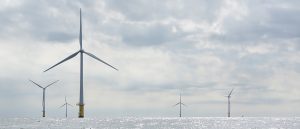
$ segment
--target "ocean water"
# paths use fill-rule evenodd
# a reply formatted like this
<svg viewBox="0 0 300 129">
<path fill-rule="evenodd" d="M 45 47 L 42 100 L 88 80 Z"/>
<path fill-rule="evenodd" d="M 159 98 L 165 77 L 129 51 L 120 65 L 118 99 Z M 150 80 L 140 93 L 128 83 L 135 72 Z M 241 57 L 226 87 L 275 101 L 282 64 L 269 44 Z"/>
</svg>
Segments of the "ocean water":
<svg viewBox="0 0 300 129">
<path fill-rule="evenodd" d="M 67 118 L 69 119 L 61 118 L 0 118 L 0 129 L 300 129 L 300 117 L 288 117 L 284 118 L 280 117 L 235 117 L 230 118 L 222 117 L 182 117 L 184 118 L 158 117 L 151 118 L 149 117 L 145 118 L 137 117 L 126 117 L 122 118 L 103 118 L 99 119 L 95 118 L 86 118 L 82 119 L 76 118 Z"/>
</svg>

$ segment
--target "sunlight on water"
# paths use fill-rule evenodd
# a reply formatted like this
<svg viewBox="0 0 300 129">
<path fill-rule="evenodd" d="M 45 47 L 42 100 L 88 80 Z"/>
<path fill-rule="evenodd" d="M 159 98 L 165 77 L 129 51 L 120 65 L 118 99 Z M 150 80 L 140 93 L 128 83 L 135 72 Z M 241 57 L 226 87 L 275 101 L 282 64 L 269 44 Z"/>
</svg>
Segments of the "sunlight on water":
<svg viewBox="0 0 300 129">
<path fill-rule="evenodd" d="M 231 118 L 219 117 L 205 117 L 171 118 L 148 118 L 130 117 L 125 118 L 107 118 L 99 119 L 87 118 L 81 119 L 75 118 L 65 119 L 43 118 L 36 119 L 28 118 L 2 118 L 0 122 L 0 129 L 49 129 L 47 128 L 56 129 L 97 129 L 101 128 L 110 129 L 120 128 L 125 129 L 144 129 L 142 128 L 151 129 L 197 129 L 201 128 L 206 129 L 254 129 L 258 128 L 262 129 L 300 129 L 300 117 L 279 118 L 275 117 L 235 117 Z"/>
</svg>

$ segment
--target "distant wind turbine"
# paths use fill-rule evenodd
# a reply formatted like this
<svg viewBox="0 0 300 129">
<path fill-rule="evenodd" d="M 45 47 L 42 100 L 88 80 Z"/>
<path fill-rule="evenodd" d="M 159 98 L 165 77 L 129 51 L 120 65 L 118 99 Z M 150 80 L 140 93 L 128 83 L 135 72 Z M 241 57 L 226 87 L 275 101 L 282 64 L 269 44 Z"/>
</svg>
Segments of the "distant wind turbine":
<svg viewBox="0 0 300 129">
<path fill-rule="evenodd" d="M 232 89 L 228 95 L 229 96 L 224 96 L 228 98 L 228 116 L 229 118 L 231 114 L 230 113 L 230 101 L 231 95 L 234 89 Z"/>
<path fill-rule="evenodd" d="M 66 110 L 65 113 L 66 119 L 67 117 L 67 113 L 68 115 L 67 111 L 68 109 L 68 105 L 74 107 L 72 105 L 67 102 L 66 97 L 65 98 L 65 103 L 61 106 L 58 108 L 62 108 L 64 105 Z"/>
<path fill-rule="evenodd" d="M 83 90 L 83 54 L 86 54 L 91 57 L 107 65 L 116 70 L 118 70 L 118 69 L 109 64 L 92 54 L 87 52 L 82 49 L 82 27 L 81 12 L 81 8 L 80 10 L 80 28 L 79 39 L 80 49 L 78 51 L 64 59 L 51 67 L 44 71 L 45 72 L 64 62 L 74 57 L 79 53 L 80 53 L 80 91 L 79 106 L 79 118 L 83 118 L 84 116 L 84 107 Z"/>
<path fill-rule="evenodd" d="M 183 102 L 182 104 L 181 97 L 181 93 L 180 95 L 180 99 L 178 103 L 173 106 L 175 106 L 179 105 L 180 108 L 179 113 L 179 117 L 183 116 L 182 115 L 182 105 L 186 106 Z"/>
<path fill-rule="evenodd" d="M 59 81 L 59 80 L 56 81 L 50 84 L 45 87 L 43 87 L 35 82 L 31 80 L 28 81 L 30 81 L 36 85 L 37 86 L 43 89 L 43 100 L 42 104 L 43 108 L 43 117 L 45 117 L 45 92 L 48 87 Z"/>
</svg>

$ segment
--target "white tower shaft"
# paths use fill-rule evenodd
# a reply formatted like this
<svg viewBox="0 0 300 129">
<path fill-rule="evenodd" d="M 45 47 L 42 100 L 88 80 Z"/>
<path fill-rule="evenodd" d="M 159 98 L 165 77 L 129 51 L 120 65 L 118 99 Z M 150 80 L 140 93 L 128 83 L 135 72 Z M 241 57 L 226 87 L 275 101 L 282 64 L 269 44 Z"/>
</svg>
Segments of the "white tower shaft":
<svg viewBox="0 0 300 129">
<path fill-rule="evenodd" d="M 83 118 L 84 116 L 84 105 L 83 90 L 83 57 L 82 42 L 82 25 L 81 12 L 81 8 L 80 10 L 80 35 L 79 33 L 80 37 L 79 35 L 80 49 L 80 91 L 79 106 L 79 118 Z"/>
<path fill-rule="evenodd" d="M 84 53 L 80 52 L 80 94 L 79 109 L 79 118 L 83 118 L 84 116 L 84 105 L 83 90 L 83 54 Z"/>
<path fill-rule="evenodd" d="M 228 117 L 230 117 L 230 96 L 228 96 Z"/>
<path fill-rule="evenodd" d="M 45 102 L 45 93 L 47 88 L 57 82 L 58 82 L 58 80 L 50 84 L 45 87 L 43 87 L 35 82 L 31 80 L 28 80 L 33 83 L 37 86 L 43 90 L 43 95 L 42 99 L 43 99 L 42 103 L 43 111 L 42 111 L 43 113 L 42 117 L 43 117 L 47 116 L 45 114 L 45 105 L 46 107 Z"/>
<path fill-rule="evenodd" d="M 179 115 L 181 118 L 182 114 L 182 110 L 181 105 L 182 107 L 181 97 L 181 93 L 180 95 L 180 114 Z"/>
<path fill-rule="evenodd" d="M 228 95 L 227 97 L 228 99 L 228 116 L 229 118 L 231 116 L 230 109 L 231 111 L 230 106 L 230 101 L 231 95 L 234 89 L 232 89 Z"/>
<path fill-rule="evenodd" d="M 43 104 L 42 102 L 43 109 L 42 113 L 43 111 L 43 117 L 45 117 L 45 90 L 47 89 L 43 88 Z"/>
<path fill-rule="evenodd" d="M 80 10 L 80 31 L 79 36 L 80 50 L 74 53 L 61 61 L 49 68 L 44 71 L 45 72 L 49 70 L 66 61 L 74 57 L 79 53 L 80 53 L 80 89 L 79 104 L 78 102 L 79 108 L 79 118 L 83 118 L 84 116 L 84 100 L 83 96 L 84 92 L 83 83 L 83 53 L 84 53 L 93 58 L 103 63 L 116 70 L 118 70 L 118 69 L 109 64 L 92 54 L 83 50 L 82 47 L 82 21 L 81 8 Z"/>
</svg>

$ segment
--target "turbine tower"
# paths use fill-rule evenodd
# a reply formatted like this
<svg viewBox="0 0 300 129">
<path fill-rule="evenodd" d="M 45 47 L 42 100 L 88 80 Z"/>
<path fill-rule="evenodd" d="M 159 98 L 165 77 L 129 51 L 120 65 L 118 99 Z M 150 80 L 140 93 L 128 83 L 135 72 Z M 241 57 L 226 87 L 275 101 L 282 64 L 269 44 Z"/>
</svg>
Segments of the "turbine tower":
<svg viewBox="0 0 300 129">
<path fill-rule="evenodd" d="M 67 102 L 66 97 L 65 95 L 65 103 L 61 106 L 58 108 L 62 108 L 64 105 L 66 109 L 65 114 L 65 115 L 67 119 L 67 115 L 68 105 L 74 107 L 72 105 Z"/>
<path fill-rule="evenodd" d="M 228 95 L 229 96 L 224 96 L 228 98 L 228 117 L 230 117 L 230 101 L 231 95 L 234 89 L 232 89 Z"/>
<path fill-rule="evenodd" d="M 173 106 L 175 106 L 179 105 L 180 108 L 179 113 L 179 117 L 183 116 L 182 115 L 182 105 L 186 106 L 183 102 L 182 104 L 181 97 L 181 92 L 180 95 L 180 99 L 178 103 Z"/>
<path fill-rule="evenodd" d="M 118 69 L 109 64 L 92 54 L 83 50 L 82 47 L 82 27 L 81 12 L 81 8 L 80 11 L 80 26 L 79 41 L 80 49 L 76 52 L 59 62 L 51 67 L 44 71 L 45 72 L 62 63 L 74 57 L 79 53 L 80 53 L 80 91 L 79 106 L 79 118 L 83 118 L 84 116 L 84 106 L 83 89 L 83 54 L 85 54 L 105 64 L 116 70 L 118 70 Z"/>
<path fill-rule="evenodd" d="M 58 82 L 58 80 L 50 84 L 45 87 L 43 87 L 35 82 L 31 80 L 28 81 L 30 81 L 36 85 L 37 86 L 43 89 L 43 102 L 42 103 L 43 109 L 42 113 L 43 111 L 43 117 L 45 117 L 45 93 L 47 88 L 57 82 Z"/>
</svg>

